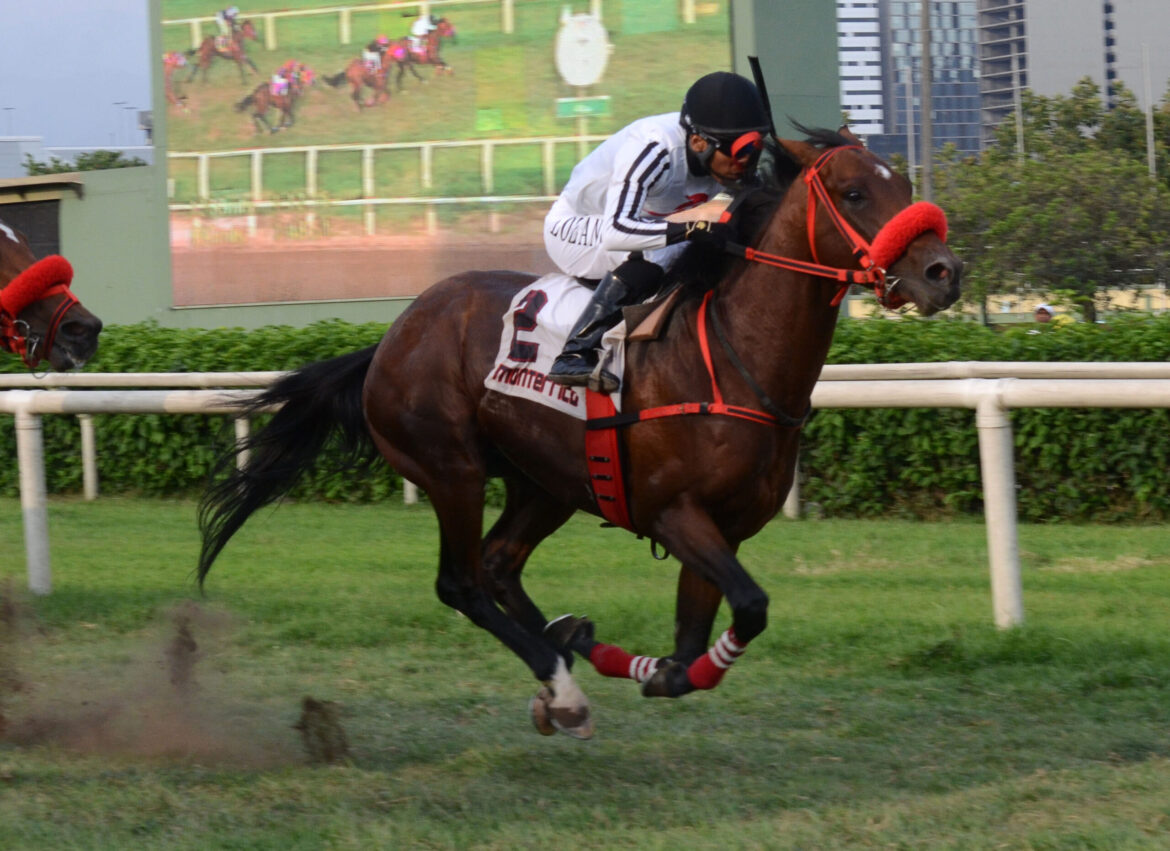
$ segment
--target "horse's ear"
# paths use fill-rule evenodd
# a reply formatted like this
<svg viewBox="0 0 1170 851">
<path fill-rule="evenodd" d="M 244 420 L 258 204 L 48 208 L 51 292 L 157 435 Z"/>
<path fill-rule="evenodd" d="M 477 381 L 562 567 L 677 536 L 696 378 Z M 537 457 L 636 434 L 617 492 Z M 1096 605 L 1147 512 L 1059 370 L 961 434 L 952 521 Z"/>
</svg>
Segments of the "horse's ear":
<svg viewBox="0 0 1170 851">
<path fill-rule="evenodd" d="M 791 158 L 805 167 L 813 165 L 822 152 L 822 150 L 807 142 L 785 139 L 776 139 L 784 151 L 788 153 Z"/>
<path fill-rule="evenodd" d="M 848 140 L 852 144 L 860 146 L 865 146 L 861 139 L 852 132 L 848 125 L 843 125 L 838 129 L 839 134 Z"/>
</svg>

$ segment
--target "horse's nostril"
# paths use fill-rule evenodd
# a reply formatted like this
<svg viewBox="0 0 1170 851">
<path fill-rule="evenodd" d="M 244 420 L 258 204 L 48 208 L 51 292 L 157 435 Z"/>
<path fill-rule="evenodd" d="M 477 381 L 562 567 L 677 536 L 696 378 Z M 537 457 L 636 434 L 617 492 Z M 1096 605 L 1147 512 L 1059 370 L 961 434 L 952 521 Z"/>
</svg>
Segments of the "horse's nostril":
<svg viewBox="0 0 1170 851">
<path fill-rule="evenodd" d="M 926 270 L 926 278 L 932 282 L 945 283 L 954 276 L 954 271 L 949 263 L 943 261 L 939 261 L 929 265 Z"/>
</svg>

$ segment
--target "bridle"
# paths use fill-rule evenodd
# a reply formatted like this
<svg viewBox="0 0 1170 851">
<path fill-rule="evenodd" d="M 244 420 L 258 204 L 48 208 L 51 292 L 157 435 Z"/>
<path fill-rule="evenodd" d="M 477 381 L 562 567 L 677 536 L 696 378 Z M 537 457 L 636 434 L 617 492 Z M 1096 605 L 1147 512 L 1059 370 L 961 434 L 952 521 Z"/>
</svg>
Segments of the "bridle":
<svg viewBox="0 0 1170 851">
<path fill-rule="evenodd" d="M 74 271 L 68 261 L 59 255 L 51 255 L 36 262 L 25 269 L 0 290 L 0 347 L 19 356 L 28 367 L 33 368 L 51 352 L 59 328 L 69 310 L 80 302 L 69 289 Z M 25 320 L 19 319 L 20 313 L 31 304 L 59 294 L 64 296 L 55 309 L 43 335 L 35 332 Z"/>
<path fill-rule="evenodd" d="M 752 247 L 728 244 L 727 251 L 750 261 L 837 281 L 841 283 L 831 302 L 833 306 L 839 305 L 851 284 L 871 285 L 881 305 L 891 309 L 906 304 L 906 299 L 894 292 L 898 279 L 887 285 L 887 268 L 897 261 L 913 240 L 925 233 L 933 231 L 945 242 L 947 231 L 946 214 L 933 203 L 922 201 L 909 205 L 884 224 L 870 244 L 845 219 L 834 204 L 819 173 L 834 155 L 844 150 L 865 150 L 861 145 L 843 145 L 830 148 L 821 154 L 811 167 L 805 169 L 803 178 L 808 188 L 807 211 L 807 226 L 809 245 L 813 263 L 760 251 Z M 816 244 L 816 212 L 822 208 L 848 244 L 861 269 L 849 269 L 824 265 L 819 262 Z M 723 213 L 722 222 L 730 219 L 731 209 Z"/>
</svg>

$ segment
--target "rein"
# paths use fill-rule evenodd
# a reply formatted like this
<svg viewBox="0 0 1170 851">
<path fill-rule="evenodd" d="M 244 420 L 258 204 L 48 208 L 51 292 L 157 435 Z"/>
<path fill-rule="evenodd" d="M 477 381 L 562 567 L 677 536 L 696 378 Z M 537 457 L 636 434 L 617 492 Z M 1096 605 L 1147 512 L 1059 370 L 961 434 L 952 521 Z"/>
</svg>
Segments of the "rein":
<svg viewBox="0 0 1170 851">
<path fill-rule="evenodd" d="M 57 332 L 68 311 L 79 302 L 69 289 L 73 274 L 72 265 L 60 255 L 51 255 L 32 264 L 10 281 L 0 292 L 0 347 L 19 356 L 28 367 L 34 368 L 52 349 Z M 43 337 L 33 333 L 27 322 L 18 318 L 20 313 L 31 304 L 61 293 L 65 296 L 54 311 Z"/>
</svg>

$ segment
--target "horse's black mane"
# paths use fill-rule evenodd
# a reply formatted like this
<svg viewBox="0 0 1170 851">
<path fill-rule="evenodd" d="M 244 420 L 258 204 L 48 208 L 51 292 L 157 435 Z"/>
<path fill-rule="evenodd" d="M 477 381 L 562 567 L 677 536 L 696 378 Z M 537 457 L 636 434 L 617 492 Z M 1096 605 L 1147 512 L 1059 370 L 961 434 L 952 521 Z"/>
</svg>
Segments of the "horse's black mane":
<svg viewBox="0 0 1170 851">
<path fill-rule="evenodd" d="M 801 174 L 804 167 L 770 136 L 766 141 L 757 172 L 759 183 L 756 187 L 746 190 L 745 196 L 737 200 L 731 221 L 736 234 L 735 243 L 754 246 L 761 230 L 768 221 L 791 185 Z M 668 282 L 677 282 L 693 292 L 704 292 L 717 284 L 723 277 L 734 259 L 727 255 L 716 255 L 707 246 L 691 245 L 675 263 L 668 275 Z M 809 128 L 789 118 L 793 127 L 805 136 L 805 143 L 824 149 L 855 144 L 838 131 L 825 128 Z"/>
</svg>

